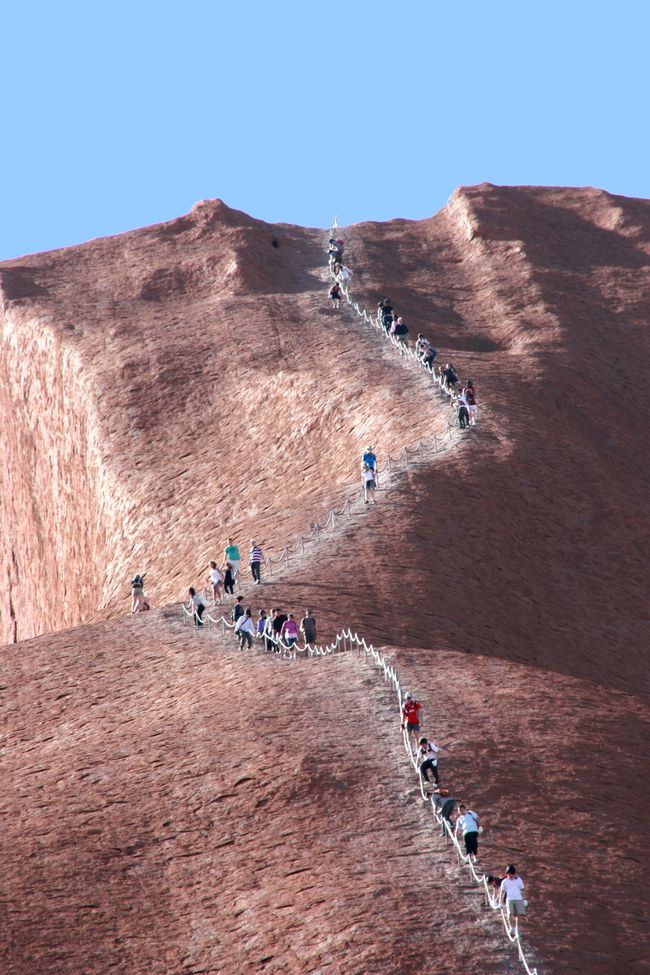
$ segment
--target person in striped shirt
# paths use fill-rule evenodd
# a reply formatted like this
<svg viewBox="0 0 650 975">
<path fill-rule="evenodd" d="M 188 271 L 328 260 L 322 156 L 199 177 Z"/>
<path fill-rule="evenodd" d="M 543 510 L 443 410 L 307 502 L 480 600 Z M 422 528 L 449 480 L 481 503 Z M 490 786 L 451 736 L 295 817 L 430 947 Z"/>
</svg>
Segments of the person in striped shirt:
<svg viewBox="0 0 650 975">
<path fill-rule="evenodd" d="M 253 538 L 250 543 L 250 548 L 249 561 L 254 584 L 260 584 L 261 580 L 261 563 L 263 559 L 263 554 L 261 546 L 260 547 Z"/>
</svg>

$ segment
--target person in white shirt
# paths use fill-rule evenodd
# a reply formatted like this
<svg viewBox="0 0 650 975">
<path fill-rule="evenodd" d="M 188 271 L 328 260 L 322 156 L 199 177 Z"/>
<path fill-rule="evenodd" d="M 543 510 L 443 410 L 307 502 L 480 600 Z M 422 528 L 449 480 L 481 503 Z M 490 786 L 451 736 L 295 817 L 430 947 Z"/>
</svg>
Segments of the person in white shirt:
<svg viewBox="0 0 650 975">
<path fill-rule="evenodd" d="M 479 816 L 472 810 L 467 810 L 465 804 L 459 804 L 459 814 L 455 829 L 457 834 L 459 830 L 462 830 L 466 853 L 469 858 L 476 861 L 478 853 L 478 844 Z"/>
<path fill-rule="evenodd" d="M 439 749 L 437 745 L 423 736 L 419 740 L 418 748 L 416 754 L 416 760 L 419 766 L 420 775 L 428 782 L 433 781 L 439 786 L 438 767 L 438 757 Z M 432 772 L 432 781 L 429 777 L 429 772 Z"/>
<path fill-rule="evenodd" d="M 246 644 L 252 649 L 253 643 L 253 638 L 256 629 L 255 624 L 252 618 L 252 612 L 250 608 L 247 608 L 244 614 L 240 616 L 235 625 L 234 632 L 239 637 L 240 647 L 243 650 Z"/>
<path fill-rule="evenodd" d="M 465 394 L 461 393 L 456 398 L 456 407 L 459 423 L 459 427 L 464 430 L 469 428 L 469 409 Z"/>
<path fill-rule="evenodd" d="M 517 874 L 516 867 L 512 864 L 507 867 L 506 876 L 501 883 L 500 888 L 500 897 L 501 903 L 505 902 L 509 918 L 512 924 L 514 918 L 514 927 L 517 931 L 518 922 L 518 918 L 526 915 L 526 903 L 523 898 L 524 884 L 520 877 Z"/>
<path fill-rule="evenodd" d="M 342 264 L 336 276 L 336 280 L 339 284 L 346 295 L 348 293 L 351 281 L 352 273 L 349 268 Z"/>
<path fill-rule="evenodd" d="M 190 597 L 189 608 L 193 613 L 196 626 L 204 626 L 203 616 L 204 612 L 207 607 L 207 603 L 202 595 L 197 593 L 193 587 L 189 587 L 188 593 Z"/>
<path fill-rule="evenodd" d="M 376 502 L 375 496 L 376 482 L 374 472 L 369 466 L 368 464 L 364 464 L 364 468 L 362 474 L 362 482 L 364 497 L 364 503 L 368 504 L 371 500 L 374 505 Z"/>
<path fill-rule="evenodd" d="M 219 570 L 215 561 L 210 561 L 209 566 L 209 582 L 212 588 L 214 604 L 215 606 L 221 604 L 224 577 L 220 570 Z"/>
</svg>

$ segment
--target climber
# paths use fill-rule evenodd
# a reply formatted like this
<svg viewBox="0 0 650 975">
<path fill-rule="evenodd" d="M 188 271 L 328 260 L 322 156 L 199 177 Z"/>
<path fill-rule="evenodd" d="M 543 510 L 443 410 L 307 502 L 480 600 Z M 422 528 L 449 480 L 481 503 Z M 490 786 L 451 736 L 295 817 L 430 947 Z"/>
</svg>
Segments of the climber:
<svg viewBox="0 0 650 975">
<path fill-rule="evenodd" d="M 145 608 L 144 581 L 146 573 L 142 574 L 136 574 L 131 582 L 132 596 L 132 613 L 141 612 Z M 150 608 L 147 604 L 146 609 Z"/>
<path fill-rule="evenodd" d="M 306 645 L 316 644 L 316 621 L 310 609 L 305 609 L 305 615 L 301 621 L 300 628 Z"/>
<path fill-rule="evenodd" d="M 372 470 L 375 481 L 377 478 L 377 458 L 372 446 L 370 444 L 366 449 L 362 457 L 362 470 L 365 464 Z"/>
<path fill-rule="evenodd" d="M 229 595 L 234 595 L 234 583 L 235 581 L 231 564 L 229 561 L 226 561 L 223 568 L 224 576 L 223 584 L 225 593 Z"/>
<path fill-rule="evenodd" d="M 475 389 L 472 381 L 468 380 L 463 392 L 468 405 L 469 415 L 469 424 L 470 428 L 476 426 L 478 407 Z"/>
<path fill-rule="evenodd" d="M 228 544 L 224 551 L 225 560 L 229 562 L 234 580 L 237 584 L 239 589 L 239 579 L 241 560 L 238 546 L 234 544 L 232 538 L 228 538 Z"/>
<path fill-rule="evenodd" d="M 193 587 L 190 587 L 188 591 L 190 598 L 188 609 L 190 609 L 193 613 L 195 624 L 197 626 L 203 626 L 204 624 L 203 617 L 207 604 L 203 596 L 197 593 Z"/>
<path fill-rule="evenodd" d="M 467 810 L 465 805 L 461 803 L 459 806 L 459 814 L 455 827 L 456 835 L 461 829 L 463 836 L 466 853 L 469 858 L 476 861 L 478 853 L 479 818 L 476 812 L 472 810 Z"/>
<path fill-rule="evenodd" d="M 395 316 L 393 307 L 389 299 L 384 299 L 382 307 L 382 324 L 384 329 L 388 334 Z"/>
<path fill-rule="evenodd" d="M 344 293 L 348 295 L 351 281 L 352 273 L 349 268 L 341 264 L 337 273 L 336 279 L 338 284 L 340 285 Z"/>
<path fill-rule="evenodd" d="M 456 396 L 456 406 L 460 429 L 464 430 L 469 428 L 469 415 L 468 404 L 464 394 L 462 392 Z"/>
<path fill-rule="evenodd" d="M 438 746 L 423 736 L 419 739 L 419 743 L 416 755 L 416 759 L 419 765 L 420 774 L 427 783 L 432 780 L 437 786 L 439 785 L 438 768 Z M 428 778 L 431 771 L 432 779 Z"/>
<path fill-rule="evenodd" d="M 402 316 L 394 319 L 390 329 L 390 334 L 399 339 L 400 342 L 405 343 L 408 330 L 407 326 L 403 322 Z"/>
<path fill-rule="evenodd" d="M 512 924 L 514 918 L 514 930 L 518 931 L 518 918 L 526 915 L 526 910 L 527 902 L 523 897 L 523 892 L 525 888 L 524 883 L 518 875 L 515 866 L 511 864 L 507 867 L 506 876 L 502 881 L 500 888 L 500 897 L 501 903 L 505 902 L 508 918 Z"/>
<path fill-rule="evenodd" d="M 253 638 L 256 629 L 255 624 L 252 618 L 252 611 L 248 607 L 239 617 L 236 622 L 234 629 L 235 634 L 238 636 L 239 640 L 240 649 L 244 650 L 246 643 L 251 649 L 253 644 Z"/>
<path fill-rule="evenodd" d="M 224 578 L 215 561 L 210 561 L 209 566 L 209 572 L 208 581 L 212 588 L 214 604 L 215 606 L 221 603 Z"/>
<path fill-rule="evenodd" d="M 362 477 L 362 482 L 364 497 L 364 503 L 369 504 L 371 499 L 373 504 L 377 503 L 375 497 L 376 482 L 373 469 L 366 463 L 363 468 Z"/>
<path fill-rule="evenodd" d="M 447 363 L 442 374 L 445 381 L 445 386 L 448 390 L 455 391 L 455 387 L 458 380 L 457 375 L 453 367 L 450 363 Z"/>
<path fill-rule="evenodd" d="M 329 291 L 329 296 L 332 301 L 333 307 L 335 309 L 339 309 L 342 296 L 341 291 L 341 286 L 337 280 L 332 286 Z"/>
<path fill-rule="evenodd" d="M 406 730 L 412 744 L 414 744 L 416 737 L 420 731 L 419 716 L 421 705 L 413 698 L 411 693 L 407 692 L 404 699 L 401 710 L 401 726 L 402 730 Z"/>
<path fill-rule="evenodd" d="M 261 546 L 257 544 L 256 539 L 251 539 L 249 557 L 249 562 L 251 573 L 254 583 L 259 585 L 261 581 L 261 566 L 263 559 L 263 552 Z"/>
<path fill-rule="evenodd" d="M 287 618 L 281 627 L 280 634 L 281 638 L 288 647 L 293 647 L 298 641 L 299 637 L 298 628 L 293 613 L 289 613 Z"/>
</svg>

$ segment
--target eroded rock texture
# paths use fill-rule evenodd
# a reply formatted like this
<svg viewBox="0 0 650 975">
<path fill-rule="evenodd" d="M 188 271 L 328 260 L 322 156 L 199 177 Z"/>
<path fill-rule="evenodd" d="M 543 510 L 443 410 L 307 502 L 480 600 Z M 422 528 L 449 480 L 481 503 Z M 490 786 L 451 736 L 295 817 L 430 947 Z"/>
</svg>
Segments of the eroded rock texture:
<svg viewBox="0 0 650 975">
<path fill-rule="evenodd" d="M 181 629 L 177 606 L 129 620 L 98 621 L 126 613 L 130 572 L 149 567 L 156 605 L 177 599 L 231 532 L 279 548 L 340 500 L 369 438 L 382 453 L 445 426 L 449 413 L 414 374 L 350 315 L 327 309 L 322 232 L 267 225 L 207 202 L 172 224 L 2 265 L 3 331 L 3 630 L 9 640 L 95 618 L 95 624 L 5 648 L 6 742 L 3 810 L 8 972 L 337 972 L 342 973 L 510 972 L 518 969 L 473 888 L 463 885 L 420 804 L 396 734 L 393 701 L 362 665 L 347 659 L 291 666 L 236 651 L 218 635 Z M 346 622 L 391 648 L 402 675 L 425 703 L 425 725 L 442 745 L 442 778 L 485 817 L 480 861 L 491 872 L 514 860 L 528 883 L 531 909 L 524 934 L 541 971 L 636 975 L 647 971 L 647 690 L 645 584 L 650 205 L 592 190 L 484 187 L 459 189 L 443 212 L 427 221 L 359 225 L 344 232 L 356 293 L 369 308 L 387 293 L 405 317 L 412 337 L 423 329 L 463 376 L 475 379 L 480 403 L 479 429 L 439 459 L 430 455 L 395 476 L 376 507 L 342 523 L 276 580 L 244 591 L 251 604 L 313 609 L 326 639 Z"/>
</svg>

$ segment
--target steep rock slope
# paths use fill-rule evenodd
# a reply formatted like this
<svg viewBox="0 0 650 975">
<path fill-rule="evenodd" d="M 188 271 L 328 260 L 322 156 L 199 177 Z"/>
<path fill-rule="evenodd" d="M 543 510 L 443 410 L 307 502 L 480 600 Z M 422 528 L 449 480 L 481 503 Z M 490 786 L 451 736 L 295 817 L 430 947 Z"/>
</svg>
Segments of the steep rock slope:
<svg viewBox="0 0 650 975">
<path fill-rule="evenodd" d="M 432 844 L 432 832 L 403 762 L 392 697 L 360 661 L 331 659 L 291 664 L 262 656 L 245 655 L 212 635 L 182 628 L 177 615 L 159 611 L 127 621 L 98 624 L 17 644 L 4 669 L 8 685 L 20 689 L 6 711 L 8 756 L 3 768 L 4 962 L 6 975 L 104 973 L 114 968 L 132 974 L 184 972 L 366 975 L 424 972 L 514 973 L 517 969 L 494 921 L 483 914 L 480 895 L 449 882 L 455 871 L 444 844 Z"/>
<path fill-rule="evenodd" d="M 649 860 L 637 837 L 647 830 L 647 668 L 644 651 L 646 591 L 643 586 L 647 407 L 642 395 L 647 371 L 649 205 L 590 190 L 482 187 L 459 190 L 445 211 L 428 221 L 361 225 L 345 232 L 356 292 L 369 307 L 387 291 L 412 329 L 429 331 L 441 353 L 477 383 L 481 408 L 479 429 L 438 460 L 428 455 L 398 478 L 373 511 L 364 511 L 260 591 L 245 589 L 255 609 L 260 602 L 298 609 L 310 604 L 328 636 L 339 622 L 352 622 L 380 642 L 393 644 L 405 677 L 430 707 L 425 720 L 442 744 L 446 780 L 485 815 L 484 865 L 498 870 L 515 858 L 531 889 L 528 936 L 541 963 L 556 972 L 644 973 L 647 920 L 643 883 Z M 357 378 L 348 427 L 326 426 L 316 438 L 318 475 L 286 487 L 286 467 L 304 466 L 309 437 L 281 444 L 256 522 L 281 540 L 303 527 L 339 493 L 366 437 L 373 436 L 381 450 L 445 423 L 439 405 L 351 315 L 331 319 L 334 342 L 319 379 L 343 392 Z M 111 412 L 130 446 L 116 449 L 112 426 L 98 418 L 98 442 L 119 464 L 103 460 L 96 477 L 115 478 L 105 490 L 105 513 L 97 528 L 116 582 L 106 589 L 104 613 L 116 612 L 130 525 L 134 560 L 149 547 L 164 599 L 195 578 L 223 523 L 207 512 L 214 475 L 212 450 L 173 419 L 180 407 L 163 382 L 159 410 L 169 428 L 180 488 L 161 495 L 159 509 L 141 499 L 161 481 L 163 436 L 140 462 L 148 431 L 131 444 L 126 418 Z M 143 684 L 142 707 L 168 693 L 156 682 L 167 674 L 173 694 L 183 686 L 200 638 L 176 633 L 174 620 L 154 616 L 19 645 L 9 685 L 19 690 L 25 721 L 38 721 L 39 707 L 50 709 L 48 724 L 65 722 L 53 701 L 69 692 L 91 735 L 99 724 L 87 702 L 106 689 L 106 706 L 119 709 Z M 445 941 L 432 943 L 430 924 L 451 936 L 459 911 L 440 902 L 429 885 L 424 916 L 417 910 L 410 930 L 398 898 L 373 910 L 384 926 L 391 916 L 427 948 L 404 958 L 392 923 L 378 936 L 387 971 L 443 971 L 448 950 L 455 970 L 509 970 L 500 952 L 469 950 L 460 961 Z M 366 736 L 382 706 L 344 670 L 345 680 L 330 687 L 345 715 L 347 681 L 365 729 L 330 723 L 317 738 L 339 780 L 367 754 L 386 762 Z M 236 875 L 218 911 L 229 933 L 197 920 L 192 954 L 183 955 L 186 970 L 208 969 L 217 941 L 228 964 L 243 945 L 247 965 L 261 964 L 252 932 L 238 926 L 241 891 L 256 890 L 251 876 Z M 144 947 L 141 915 L 120 911 L 123 891 L 119 882 L 103 887 L 102 910 L 127 928 L 131 964 L 176 971 L 181 927 L 173 926 L 166 897 L 151 895 L 152 914 L 161 909 L 168 935 Z M 283 315 L 298 301 L 291 342 L 312 326 L 301 316 L 322 306 L 321 235 L 296 230 L 306 250 L 277 280 Z M 359 924 L 350 931 L 347 946 L 335 921 L 327 921 L 332 954 L 308 955 L 314 971 L 383 970 Z M 187 737 L 168 759 L 181 807 L 195 793 L 179 772 L 207 705 L 203 670 L 199 686 L 186 687 Z M 265 669 L 263 719 L 291 721 L 280 701 L 297 702 L 302 730 L 302 675 L 285 683 Z M 221 478 L 242 514 L 234 529 L 249 534 L 244 510 L 259 498 L 238 453 Z M 92 669 L 95 646 L 105 649 L 95 692 L 62 689 L 62 658 Z M 21 295 L 40 282 L 20 271 L 7 314 L 26 329 L 44 295 Z M 140 675 L 132 657 L 115 685 L 121 659 L 103 644 L 138 648 L 137 632 L 155 661 L 156 679 Z M 198 919 L 213 894 L 173 876 L 168 888 L 148 879 L 146 889 L 183 891 L 188 915 Z M 54 934 L 40 943 L 55 971 L 73 970 L 77 939 Z M 344 847 L 338 819 L 322 816 L 325 848 L 302 834 L 305 851 L 318 862 Z M 194 406 L 182 415 L 191 433 L 213 381 L 192 360 L 193 377 L 185 392 Z M 258 730 L 245 686 L 263 693 L 244 659 L 236 687 L 244 697 L 243 720 Z M 67 767 L 61 751 L 46 765 L 47 735 L 31 742 L 37 770 Z M 14 766 L 12 795 L 31 797 L 39 775 Z M 389 790 L 405 769 L 396 752 L 383 795 L 393 820 L 402 809 Z M 61 888 L 49 838 L 39 875 L 46 888 Z M 265 946 L 286 928 L 277 920 L 289 899 L 264 914 Z M 44 815 L 54 799 L 62 823 L 73 817 L 49 782 L 42 788 Z M 147 373 L 146 383 L 119 402 L 136 416 L 143 391 L 159 388 Z M 135 738 L 122 741 L 117 760 L 140 769 Z M 303 685 L 322 714 L 331 714 L 318 678 Z M 387 869 L 380 858 L 368 865 L 363 888 L 374 889 Z M 268 963 L 288 972 L 300 965 L 283 946 Z M 299 937 L 316 941 L 324 921 L 309 913 Z M 215 743 L 230 733 L 221 718 L 208 718 L 206 734 Z M 272 286 L 252 261 L 244 290 L 263 278 L 265 308 Z M 28 675 L 42 656 L 54 668 L 38 686 Z M 294 800 L 281 794 L 271 821 L 285 823 Z M 88 936 L 102 957 L 110 942 L 109 925 Z M 125 397 L 119 378 L 104 364 L 108 396 Z M 215 876 L 231 869 L 227 846 L 210 861 Z M 21 854 L 33 854 L 38 828 L 27 822 Z M 320 417 L 326 392 L 316 384 L 308 416 Z M 186 288 L 171 272 L 145 287 Z M 124 524 L 109 507 L 137 498 Z M 100 808 L 97 835 L 103 845 L 112 817 Z M 12 866 L 12 906 L 26 895 Z M 232 361 L 232 338 L 225 330 L 223 373 Z M 285 768 L 302 795 L 300 761 Z M 164 859 L 151 852 L 145 870 L 153 878 Z M 128 822 L 142 827 L 150 813 L 139 805 Z M 184 487 L 181 461 L 202 475 Z M 254 355 L 244 371 L 247 382 L 259 381 Z M 416 819 L 387 844 L 400 849 Z M 191 316 L 198 337 L 206 319 L 205 308 Z M 256 260 L 283 247 L 272 247 L 265 234 Z M 364 825 L 350 846 L 366 852 Z M 283 893 L 283 881 L 271 873 L 268 888 Z M 140 781 L 153 789 L 156 776 L 144 768 Z M 344 891 L 351 877 L 343 872 L 332 883 Z M 15 711 L 8 724 L 27 735 Z M 205 855 L 210 835 L 190 851 Z M 84 346 L 82 378 L 93 360 Z M 267 742 L 274 763 L 277 730 Z M 196 235 L 193 215 L 180 224 Z M 267 325 L 256 319 L 249 340 Z M 261 818 L 254 808 L 242 828 Z"/>
<path fill-rule="evenodd" d="M 0 267 L 3 303 L 0 411 L 3 426 L 1 473 L 3 561 L 2 632 L 6 640 L 125 612 L 130 574 L 150 567 L 149 588 L 155 604 L 177 598 L 187 585 L 188 573 L 204 569 L 209 558 L 220 555 L 228 534 L 281 547 L 287 534 L 302 532 L 358 473 L 358 454 L 369 439 L 383 449 L 436 430 L 444 421 L 422 396 L 423 378 L 395 368 L 389 357 L 327 306 L 324 232 L 270 226 L 209 201 L 174 222 L 73 248 L 8 262 Z"/>
</svg>

